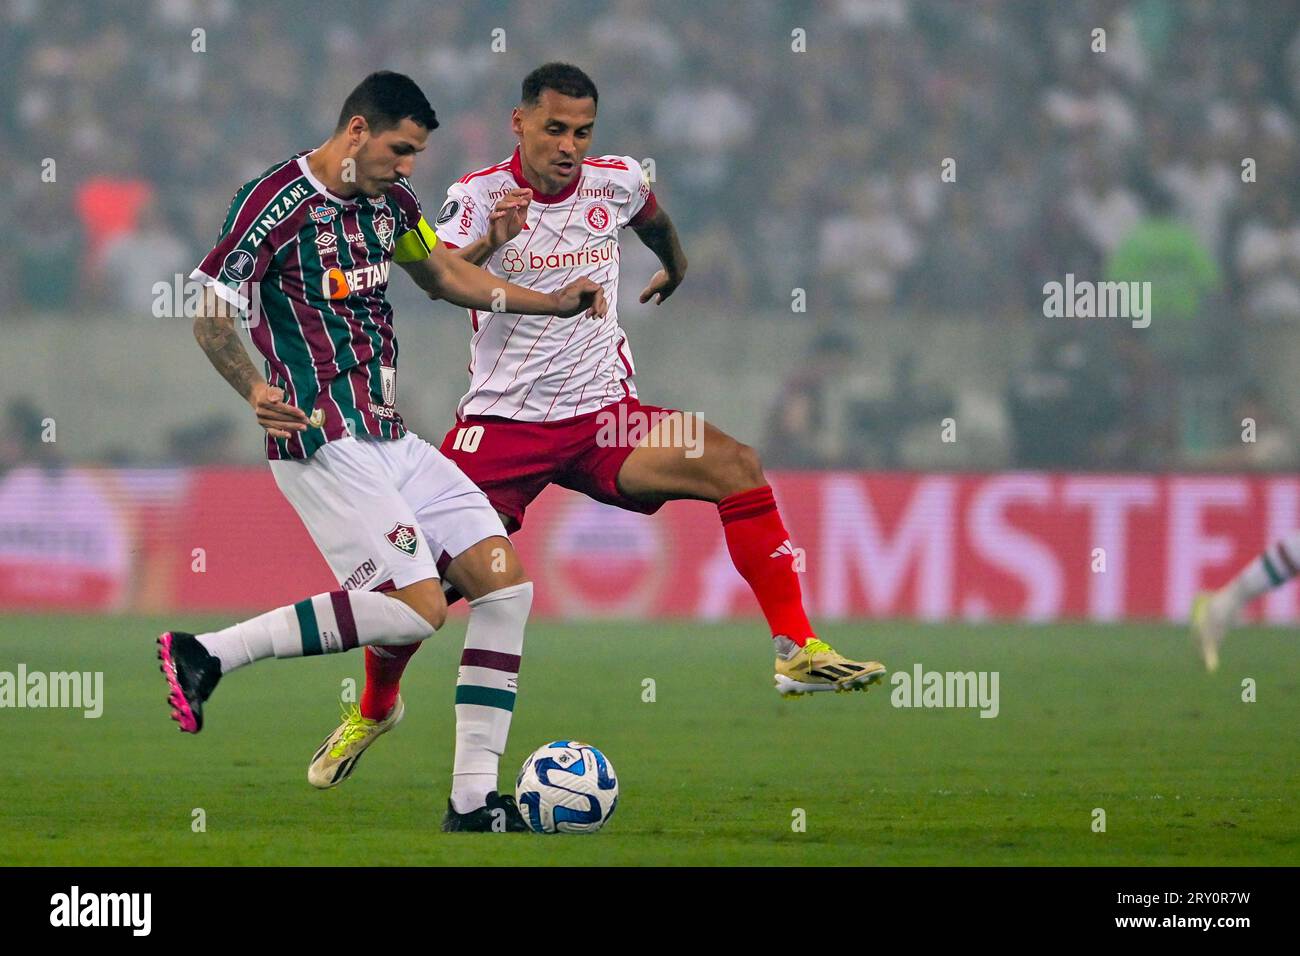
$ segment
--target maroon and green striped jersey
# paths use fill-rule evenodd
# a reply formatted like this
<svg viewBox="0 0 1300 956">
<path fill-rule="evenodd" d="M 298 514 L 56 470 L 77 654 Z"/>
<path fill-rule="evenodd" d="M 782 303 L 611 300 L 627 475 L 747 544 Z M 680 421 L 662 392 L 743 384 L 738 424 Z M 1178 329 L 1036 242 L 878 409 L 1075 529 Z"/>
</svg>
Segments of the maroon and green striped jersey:
<svg viewBox="0 0 1300 956">
<path fill-rule="evenodd" d="M 437 241 L 410 184 L 402 178 L 381 197 L 340 198 L 314 176 L 303 153 L 272 167 L 237 190 L 216 244 L 191 275 L 236 308 L 248 310 L 252 341 L 265 360 L 267 382 L 284 390 L 287 401 L 310 415 L 311 427 L 289 439 L 266 438 L 269 459 L 308 458 L 325 443 L 353 434 L 393 440 L 405 434 L 403 422 L 395 407 L 398 346 L 386 292 L 391 263 L 424 259 Z"/>
</svg>

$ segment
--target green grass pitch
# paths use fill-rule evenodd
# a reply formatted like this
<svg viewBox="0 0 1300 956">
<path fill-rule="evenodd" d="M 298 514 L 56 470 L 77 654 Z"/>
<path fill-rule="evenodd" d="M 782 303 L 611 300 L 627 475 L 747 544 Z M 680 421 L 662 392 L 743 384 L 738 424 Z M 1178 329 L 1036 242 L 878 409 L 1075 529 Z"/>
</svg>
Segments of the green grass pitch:
<svg viewBox="0 0 1300 956">
<path fill-rule="evenodd" d="M 982 720 L 974 710 L 895 709 L 889 683 L 868 693 L 783 700 L 772 690 L 770 646 L 760 624 L 540 622 L 531 626 L 503 784 L 534 747 L 561 736 L 585 739 L 605 750 L 621 778 L 620 808 L 603 832 L 589 837 L 439 833 L 448 790 L 453 738 L 452 694 L 465 622 L 455 619 L 414 658 L 405 683 L 406 719 L 367 753 L 352 778 L 336 791 L 316 792 L 305 782 L 306 761 L 335 723 L 343 680 L 360 677 L 361 655 L 260 663 L 229 676 L 210 701 L 201 735 L 181 735 L 169 719 L 152 639 L 169 621 L 133 618 L 0 616 L 0 671 L 104 671 L 104 713 L 96 720 L 69 710 L 0 709 L 0 864 L 289 865 L 495 864 L 1290 865 L 1300 864 L 1300 819 L 1295 802 L 1300 753 L 1300 642 L 1287 631 L 1247 629 L 1229 638 L 1220 674 L 1207 676 L 1182 629 L 1159 626 L 841 624 L 822 634 L 847 653 L 877 656 L 893 670 L 999 671 L 1000 715 Z M 1256 681 L 1256 702 L 1241 700 L 1245 677 Z M 1094 807 L 1106 811 L 1106 832 L 1093 832 Z M 192 830 L 195 808 L 205 811 L 206 832 Z M 654 679 L 654 702 L 643 701 L 645 678 Z M 804 833 L 791 828 L 801 808 L 807 817 Z"/>
</svg>

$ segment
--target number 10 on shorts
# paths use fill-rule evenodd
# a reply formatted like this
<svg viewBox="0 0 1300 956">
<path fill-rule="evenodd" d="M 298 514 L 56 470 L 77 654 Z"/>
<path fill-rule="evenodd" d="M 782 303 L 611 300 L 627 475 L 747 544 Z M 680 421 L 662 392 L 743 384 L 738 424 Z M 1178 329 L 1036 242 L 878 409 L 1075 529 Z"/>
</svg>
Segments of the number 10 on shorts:
<svg viewBox="0 0 1300 956">
<path fill-rule="evenodd" d="M 453 449 L 467 453 L 474 453 L 478 448 L 484 432 L 484 425 L 474 425 L 458 429 L 453 444 Z"/>
</svg>

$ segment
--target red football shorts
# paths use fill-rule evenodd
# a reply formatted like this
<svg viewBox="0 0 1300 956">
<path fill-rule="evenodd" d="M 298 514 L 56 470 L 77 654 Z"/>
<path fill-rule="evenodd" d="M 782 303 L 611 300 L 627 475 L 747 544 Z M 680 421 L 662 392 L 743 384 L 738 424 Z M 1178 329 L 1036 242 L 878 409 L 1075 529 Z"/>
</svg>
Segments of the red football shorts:
<svg viewBox="0 0 1300 956">
<path fill-rule="evenodd" d="M 636 398 L 628 397 L 594 412 L 555 422 L 527 422 L 492 416 L 466 416 L 448 432 L 439 448 L 485 493 L 495 510 L 510 520 L 510 532 L 522 526 L 525 509 L 550 482 L 581 493 L 597 501 L 640 513 L 654 514 L 664 502 L 641 501 L 624 495 L 617 487 L 617 476 L 623 463 L 638 442 L 611 439 L 611 429 L 616 439 L 624 437 L 610 422 L 655 421 L 674 410 L 640 403 Z"/>
</svg>

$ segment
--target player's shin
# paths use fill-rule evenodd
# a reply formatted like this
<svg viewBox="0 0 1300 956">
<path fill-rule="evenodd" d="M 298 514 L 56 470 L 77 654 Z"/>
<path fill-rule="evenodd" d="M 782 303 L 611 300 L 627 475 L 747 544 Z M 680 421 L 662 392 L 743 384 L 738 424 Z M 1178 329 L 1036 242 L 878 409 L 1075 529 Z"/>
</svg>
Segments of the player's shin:
<svg viewBox="0 0 1300 956">
<path fill-rule="evenodd" d="M 342 652 L 358 646 L 408 644 L 424 640 L 436 629 L 407 604 L 377 592 L 339 590 L 316 595 L 292 605 L 279 608 L 220 631 L 198 635 L 198 641 L 221 662 L 223 674 L 254 661 L 271 657 L 283 658 Z"/>
<path fill-rule="evenodd" d="M 1300 572 L 1300 530 L 1286 536 L 1273 543 L 1261 554 L 1244 567 L 1238 575 L 1215 595 L 1214 599 L 1219 605 L 1220 610 L 1235 618 L 1247 604 L 1271 590 L 1287 583 Z"/>
<path fill-rule="evenodd" d="M 525 628 L 532 601 L 533 587 L 530 581 L 494 591 L 470 603 L 470 614 L 455 696 L 456 738 L 451 804 L 458 813 L 465 813 L 484 805 L 488 793 L 497 789 L 498 761 L 505 748 L 513 711 Z"/>
<path fill-rule="evenodd" d="M 778 510 L 772 489 L 766 485 L 727 496 L 717 504 L 729 553 L 737 570 L 750 586 L 768 622 L 779 651 L 791 651 L 815 636 L 803 606 L 801 589 L 795 565 L 796 555 Z"/>
</svg>

